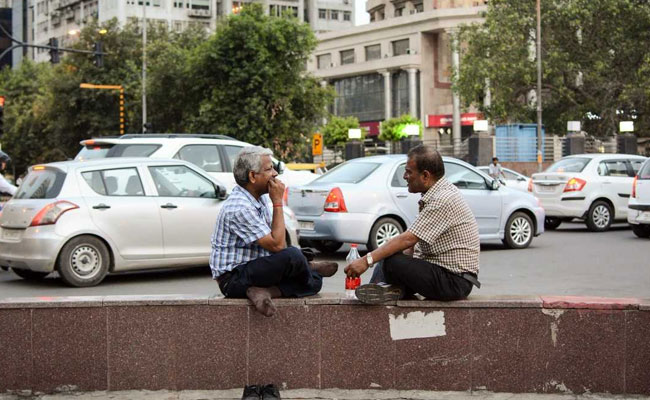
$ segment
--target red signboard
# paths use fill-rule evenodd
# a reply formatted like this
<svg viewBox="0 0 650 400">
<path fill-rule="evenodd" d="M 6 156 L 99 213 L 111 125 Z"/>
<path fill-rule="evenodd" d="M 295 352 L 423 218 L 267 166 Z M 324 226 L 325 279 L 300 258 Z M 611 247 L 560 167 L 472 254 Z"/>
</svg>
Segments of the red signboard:
<svg viewBox="0 0 650 400">
<path fill-rule="evenodd" d="M 426 123 L 426 127 L 434 128 L 447 127 L 452 127 L 453 117 L 450 113 L 449 115 L 427 115 Z M 477 120 L 483 119 L 483 115 L 479 113 L 464 113 L 460 115 L 461 119 L 461 126 L 472 126 L 474 121 Z"/>
<path fill-rule="evenodd" d="M 360 124 L 361 128 L 365 128 L 367 133 L 367 137 L 371 137 L 378 136 L 380 132 L 379 127 L 381 122 L 377 121 L 370 121 L 368 122 L 361 122 Z"/>
</svg>

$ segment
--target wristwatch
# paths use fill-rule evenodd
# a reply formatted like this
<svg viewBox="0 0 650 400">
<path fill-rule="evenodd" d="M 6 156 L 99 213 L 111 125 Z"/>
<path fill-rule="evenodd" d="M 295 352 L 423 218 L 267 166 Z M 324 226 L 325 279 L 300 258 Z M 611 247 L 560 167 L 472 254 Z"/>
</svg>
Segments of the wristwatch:
<svg viewBox="0 0 650 400">
<path fill-rule="evenodd" d="M 370 268 L 372 268 L 374 265 L 373 258 L 371 254 L 371 252 L 368 252 L 366 256 L 366 260 L 369 267 Z"/>
</svg>

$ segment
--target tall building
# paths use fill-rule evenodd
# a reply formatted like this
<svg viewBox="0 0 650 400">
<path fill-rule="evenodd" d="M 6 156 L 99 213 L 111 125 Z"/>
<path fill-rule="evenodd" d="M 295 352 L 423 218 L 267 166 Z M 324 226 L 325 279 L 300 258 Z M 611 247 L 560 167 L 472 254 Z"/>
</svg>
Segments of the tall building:
<svg viewBox="0 0 650 400">
<path fill-rule="evenodd" d="M 453 129 L 454 97 L 451 88 L 451 71 L 458 54 L 453 52 L 451 42 L 458 25 L 482 22 L 481 14 L 487 10 L 487 0 L 367 0 L 366 9 L 372 21 L 368 24 L 341 31 L 318 34 L 319 44 L 307 68 L 322 80 L 321 85 L 332 85 L 337 93 L 332 113 L 341 116 L 357 116 L 371 137 L 379 134 L 379 126 L 382 121 L 405 114 L 410 114 L 421 119 L 424 124 L 424 139 L 444 145 L 459 145 L 461 139 L 472 134 L 472 122 L 480 116 L 472 110 L 456 116 L 460 123 L 459 129 Z"/>
<path fill-rule="evenodd" d="M 141 20 L 143 16 L 143 0 L 24 0 L 29 2 L 27 17 L 30 33 L 29 41 L 34 44 L 47 45 L 50 38 L 58 38 L 59 46 L 63 47 L 77 39 L 76 35 L 91 18 L 96 18 L 101 22 L 115 18 L 122 24 L 132 20 Z M 157 21 L 166 23 L 171 29 L 182 30 L 191 24 L 200 24 L 210 31 L 214 30 L 219 19 L 226 15 L 239 12 L 244 4 L 254 2 L 250 0 L 146 0 L 146 16 L 148 21 Z M 309 22 L 316 33 L 354 27 L 354 0 L 253 0 L 263 4 L 266 12 L 270 15 L 281 15 L 286 12 L 291 12 L 303 21 Z M 50 59 L 47 49 L 31 49 L 29 53 L 32 58 L 38 61 L 46 61 Z"/>
</svg>

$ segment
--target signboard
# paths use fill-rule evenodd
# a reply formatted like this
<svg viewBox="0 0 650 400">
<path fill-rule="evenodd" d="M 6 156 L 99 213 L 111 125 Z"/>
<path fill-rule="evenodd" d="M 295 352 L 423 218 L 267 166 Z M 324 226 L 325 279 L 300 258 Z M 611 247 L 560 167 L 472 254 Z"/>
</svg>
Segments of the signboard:
<svg viewBox="0 0 650 400">
<path fill-rule="evenodd" d="M 407 136 L 419 136 L 420 130 L 420 126 L 417 124 L 407 124 L 402 128 L 402 133 L 406 135 Z"/>
<path fill-rule="evenodd" d="M 581 125 L 580 121 L 567 121 L 567 131 L 570 132 L 580 132 L 581 130 Z"/>
<path fill-rule="evenodd" d="M 322 155 L 323 147 L 323 143 L 322 134 L 318 133 L 315 133 L 312 138 L 312 155 Z"/>
<path fill-rule="evenodd" d="M 477 132 L 487 132 L 488 130 L 488 121 L 486 120 L 475 120 L 473 123 L 473 130 Z"/>
<path fill-rule="evenodd" d="M 453 117 L 450 113 L 447 115 L 427 115 L 426 122 L 426 127 L 431 128 L 448 127 L 452 127 Z M 464 113 L 460 115 L 461 119 L 461 126 L 473 126 L 473 122 L 484 118 L 482 114 L 478 113 Z"/>
<path fill-rule="evenodd" d="M 361 129 L 348 129 L 348 135 L 349 139 L 361 139 Z"/>
<path fill-rule="evenodd" d="M 634 132 L 634 122 L 632 121 L 621 121 L 619 125 L 619 128 L 620 132 Z"/>
</svg>

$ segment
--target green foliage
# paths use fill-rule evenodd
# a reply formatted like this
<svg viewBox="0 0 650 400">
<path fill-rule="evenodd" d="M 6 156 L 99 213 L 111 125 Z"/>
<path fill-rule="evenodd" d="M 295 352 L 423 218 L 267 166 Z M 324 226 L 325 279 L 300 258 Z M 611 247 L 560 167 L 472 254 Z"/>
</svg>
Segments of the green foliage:
<svg viewBox="0 0 650 400">
<path fill-rule="evenodd" d="M 422 124 L 420 120 L 408 114 L 405 114 L 401 116 L 384 121 L 381 125 L 381 129 L 379 139 L 385 141 L 397 141 L 407 136 L 403 131 L 405 126 L 411 124 L 417 124 L 419 127 L 419 136 L 422 137 L 423 131 Z"/>
<path fill-rule="evenodd" d="M 605 135 L 618 131 L 618 121 L 635 119 L 635 130 L 643 136 L 650 133 L 650 80 L 647 73 L 650 66 L 650 5 L 648 1 L 625 0 L 545 0 L 541 2 L 543 83 L 542 102 L 544 123 L 548 133 L 564 134 L 567 120 L 580 120 L 585 131 L 597 135 Z M 485 23 L 462 27 L 460 33 L 461 59 L 459 76 L 454 76 L 454 84 L 465 106 L 474 105 L 495 123 L 536 122 L 536 103 L 528 95 L 536 89 L 537 75 L 534 49 L 536 24 L 535 0 L 495 0 L 489 2 Z M 483 104 L 486 82 L 490 83 L 491 105 L 486 108 Z"/>
<path fill-rule="evenodd" d="M 331 89 L 321 88 L 317 80 L 306 73 L 306 61 L 316 45 L 316 39 L 308 25 L 288 17 L 277 18 L 264 15 L 262 7 L 257 4 L 246 5 L 240 14 L 231 16 L 218 28 L 216 33 L 195 50 L 190 67 L 196 90 L 193 105 L 199 112 L 192 117 L 190 126 L 192 130 L 225 134 L 241 140 L 269 147 L 282 158 L 299 151 L 304 142 L 299 136 L 311 134 L 326 112 L 325 108 L 333 97 Z"/>
<path fill-rule="evenodd" d="M 359 122 L 358 118 L 352 116 L 348 117 L 342 117 L 332 116 L 322 130 L 324 143 L 327 146 L 341 145 L 348 141 L 348 130 L 353 129 L 360 128 Z M 365 130 L 362 130 L 362 139 L 365 138 Z"/>
</svg>

